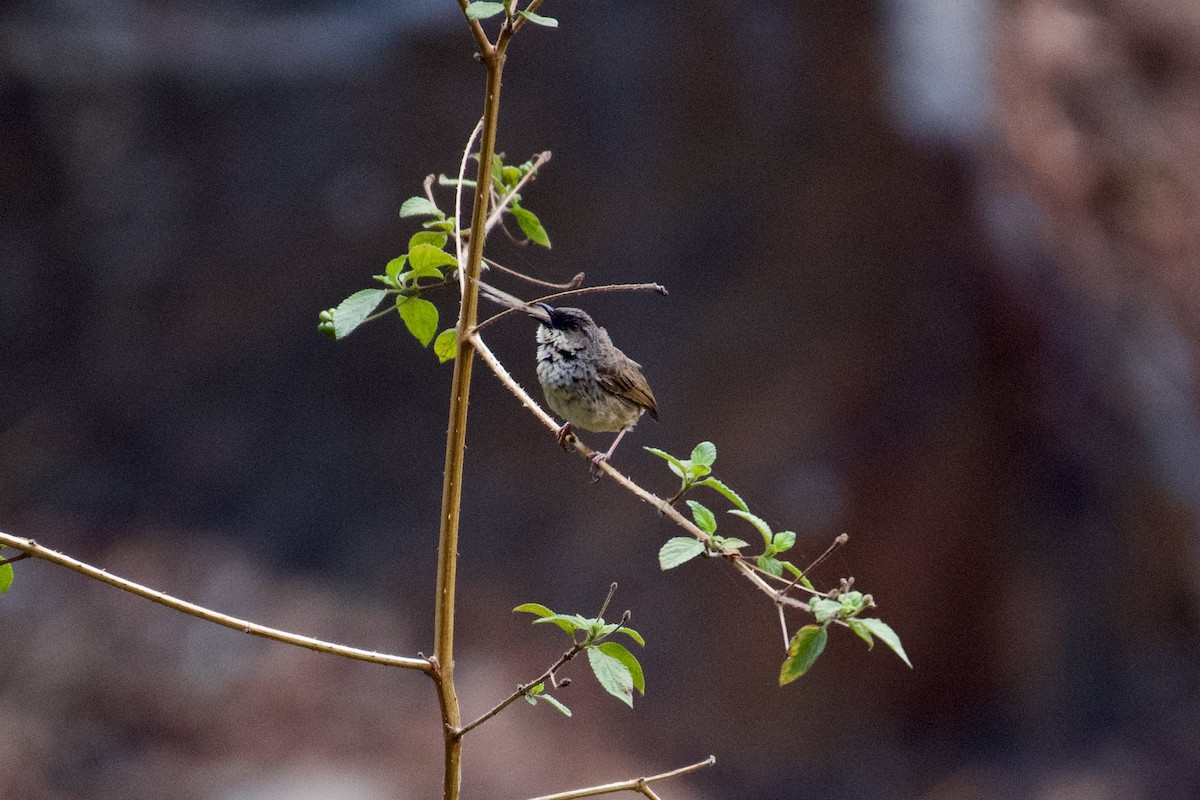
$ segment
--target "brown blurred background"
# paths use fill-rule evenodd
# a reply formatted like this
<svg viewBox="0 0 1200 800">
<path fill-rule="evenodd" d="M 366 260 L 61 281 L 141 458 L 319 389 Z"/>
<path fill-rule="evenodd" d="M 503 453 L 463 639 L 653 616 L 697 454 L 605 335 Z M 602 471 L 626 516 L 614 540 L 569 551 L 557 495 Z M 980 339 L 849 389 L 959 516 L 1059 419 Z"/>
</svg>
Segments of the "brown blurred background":
<svg viewBox="0 0 1200 800">
<path fill-rule="evenodd" d="M 651 377 L 664 421 L 643 424 L 617 454 L 617 465 L 660 492 L 673 480 L 640 444 L 683 453 L 703 437 L 719 444 L 718 472 L 775 526 L 799 531 L 798 562 L 846 530 L 852 537 L 822 576 L 854 575 L 902 636 L 917 669 L 837 635 L 810 676 L 779 690 L 779 632 L 770 604 L 714 563 L 659 573 L 654 553 L 673 530 L 638 501 L 588 476 L 484 371 L 476 371 L 462 546 L 460 696 L 473 717 L 562 652 L 560 635 L 507 611 L 524 600 L 591 614 L 612 579 L 646 639 L 647 696 L 630 712 L 570 668 L 572 720 L 521 703 L 467 739 L 467 797 L 514 798 L 664 770 L 716 753 L 719 766 L 663 788 L 663 797 L 1109 800 L 1200 797 L 1200 547 L 1200 378 L 1200 6 L 1192 0 L 760 0 L 748 3 L 546 3 L 560 29 L 528 29 L 510 51 L 499 145 L 515 160 L 549 148 L 555 159 L 527 196 L 555 242 L 550 253 L 496 242 L 496 257 L 551 280 L 586 271 L 592 282 L 661 280 L 672 295 L 599 296 L 587 305 Z M 451 171 L 481 108 L 482 72 L 452 0 L 15 0 L 0 11 L 0 316 L 0 527 L 186 598 L 268 624 L 388 652 L 428 651 L 448 373 L 391 319 L 332 344 L 316 334 L 316 313 L 357 289 L 403 248 L 414 227 L 394 214 L 428 172 Z M 440 775 L 436 704 L 424 678 L 279 647 L 193 621 L 44 564 L 24 561 L 0 607 L 0 797 L 243 800 L 437 797 Z M 520 379 L 532 386 L 532 328 L 514 320 L 489 337 Z"/>
</svg>

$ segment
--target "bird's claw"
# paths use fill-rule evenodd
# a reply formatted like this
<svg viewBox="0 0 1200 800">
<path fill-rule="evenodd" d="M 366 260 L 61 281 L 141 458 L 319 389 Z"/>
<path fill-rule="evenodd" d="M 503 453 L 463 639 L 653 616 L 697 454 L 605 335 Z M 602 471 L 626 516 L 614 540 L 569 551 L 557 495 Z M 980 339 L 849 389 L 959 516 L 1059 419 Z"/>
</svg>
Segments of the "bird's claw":
<svg viewBox="0 0 1200 800">
<path fill-rule="evenodd" d="M 590 473 L 592 478 L 592 482 L 597 483 L 603 474 L 601 465 L 608 460 L 608 454 L 601 452 L 596 452 L 591 455 L 589 459 L 590 463 Z"/>
<path fill-rule="evenodd" d="M 570 422 L 565 422 L 559 429 L 557 433 L 557 440 L 560 447 L 566 451 L 570 451 L 569 443 L 575 439 L 572 426 Z"/>
</svg>

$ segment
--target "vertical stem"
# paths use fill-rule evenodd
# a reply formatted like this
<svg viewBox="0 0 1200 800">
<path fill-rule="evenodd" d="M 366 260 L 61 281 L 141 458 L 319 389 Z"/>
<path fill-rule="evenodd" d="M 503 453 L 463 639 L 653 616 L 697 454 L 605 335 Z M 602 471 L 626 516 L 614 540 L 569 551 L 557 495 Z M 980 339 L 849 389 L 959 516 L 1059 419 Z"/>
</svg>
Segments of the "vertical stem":
<svg viewBox="0 0 1200 800">
<path fill-rule="evenodd" d="M 444 800 L 458 800 L 461 780 L 461 738 L 455 735 L 462 723 L 454 681 L 454 629 L 456 573 L 467 416 L 474 352 L 468 333 L 477 322 L 478 288 L 490 195 L 492 160 L 495 149 L 502 72 L 507 41 L 503 41 L 481 57 L 488 70 L 478 171 L 466 268 L 469 279 L 466 283 L 457 327 L 458 341 L 450 402 L 441 515 L 436 596 L 434 654 L 436 665 L 435 679 L 442 713 L 445 748 Z"/>
</svg>

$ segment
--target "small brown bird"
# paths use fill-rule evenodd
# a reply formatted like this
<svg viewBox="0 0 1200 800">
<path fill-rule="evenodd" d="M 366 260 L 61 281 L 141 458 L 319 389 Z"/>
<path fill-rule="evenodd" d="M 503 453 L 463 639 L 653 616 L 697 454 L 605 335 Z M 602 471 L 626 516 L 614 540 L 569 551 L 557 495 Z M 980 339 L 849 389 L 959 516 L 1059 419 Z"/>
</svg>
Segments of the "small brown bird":
<svg viewBox="0 0 1200 800">
<path fill-rule="evenodd" d="M 610 458 L 624 434 L 634 426 L 645 412 L 658 421 L 656 400 L 639 364 L 631 359 L 613 344 L 606 330 L 581 309 L 566 307 L 556 308 L 544 302 L 523 309 L 540 323 L 537 333 L 537 375 L 549 407 L 567 421 L 558 431 L 559 444 L 564 445 L 574 426 L 593 432 L 618 432 L 608 451 L 591 456 L 593 477 L 599 477 L 599 464 Z"/>
</svg>

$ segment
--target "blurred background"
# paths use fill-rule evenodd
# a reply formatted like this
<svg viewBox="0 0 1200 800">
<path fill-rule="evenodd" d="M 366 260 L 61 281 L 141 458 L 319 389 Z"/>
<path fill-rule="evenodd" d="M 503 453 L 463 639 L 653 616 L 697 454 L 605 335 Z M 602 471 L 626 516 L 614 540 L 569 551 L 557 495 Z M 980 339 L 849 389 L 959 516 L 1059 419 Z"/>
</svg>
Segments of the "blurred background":
<svg viewBox="0 0 1200 800">
<path fill-rule="evenodd" d="M 675 481 L 640 445 L 684 453 L 703 438 L 719 445 L 716 471 L 775 526 L 800 532 L 795 561 L 805 563 L 844 530 L 851 540 L 815 577 L 854 576 L 902 637 L 916 669 L 842 634 L 803 680 L 780 690 L 781 635 L 770 603 L 719 565 L 698 562 L 661 574 L 654 554 L 673 528 L 609 481 L 597 483 L 482 369 L 476 369 L 461 553 L 459 687 L 466 717 L 475 717 L 563 652 L 562 634 L 508 612 L 522 601 L 593 614 L 611 580 L 646 640 L 647 696 L 631 711 L 603 694 L 578 666 L 560 696 L 576 717 L 518 704 L 466 740 L 466 797 L 517 798 L 661 771 L 717 754 L 718 766 L 662 787 L 663 797 L 1109 800 L 1200 797 L 1200 380 L 1200 6 L 1192 0 L 760 0 L 698 3 L 546 3 L 560 29 L 526 28 L 510 50 L 498 143 L 514 162 L 548 148 L 555 158 L 525 196 L 554 240 L 550 252 L 494 240 L 495 258 L 549 280 L 662 281 L 672 294 L 598 295 L 586 305 L 652 380 L 663 422 L 644 422 L 617 453 L 616 466 L 663 494 Z M 452 172 L 482 106 L 482 70 L 455 2 L 440 0 L 11 0 L 0 14 L 0 528 L 229 614 L 371 649 L 428 653 L 449 372 L 390 318 L 334 344 L 316 334 L 317 313 L 370 282 L 417 228 L 395 212 L 429 172 Z M 424 677 L 278 646 L 195 621 L 40 562 L 22 562 L 0 610 L 0 797 L 227 800 L 440 797 L 438 708 Z M 526 386 L 534 386 L 532 325 L 513 319 L 488 332 L 493 347 Z"/>
</svg>

